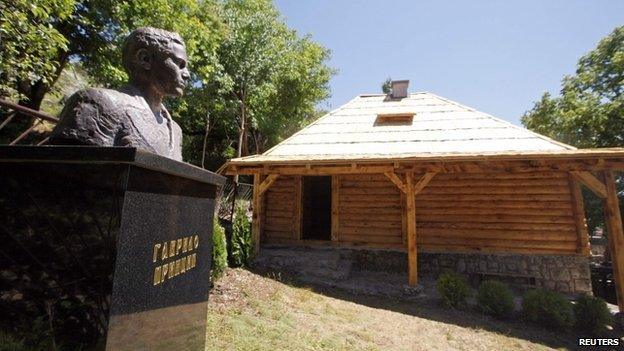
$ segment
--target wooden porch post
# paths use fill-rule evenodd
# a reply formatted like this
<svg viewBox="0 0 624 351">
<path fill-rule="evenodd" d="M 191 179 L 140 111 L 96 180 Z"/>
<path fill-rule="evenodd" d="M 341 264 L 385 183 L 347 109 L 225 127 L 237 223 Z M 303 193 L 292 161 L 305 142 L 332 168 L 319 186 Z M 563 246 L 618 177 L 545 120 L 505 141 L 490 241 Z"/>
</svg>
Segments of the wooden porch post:
<svg viewBox="0 0 624 351">
<path fill-rule="evenodd" d="M 409 286 L 414 286 L 418 283 L 417 268 L 417 245 L 415 201 L 415 195 L 414 172 L 406 172 L 406 204 L 407 234 L 408 267 L 408 282 Z"/>
<path fill-rule="evenodd" d="M 590 254 L 589 235 L 586 221 L 584 203 L 580 185 L 570 173 L 569 180 L 569 184 L 572 197 L 573 211 L 578 242 L 577 252 L 585 256 L 589 256 Z"/>
<path fill-rule="evenodd" d="M 616 289 L 619 311 L 624 313 L 624 235 L 620 210 L 619 203 L 615 186 L 615 181 L 613 171 L 603 171 L 604 182 L 606 187 L 606 199 L 603 200 L 604 204 L 605 218 L 608 233 L 609 245 L 611 252 L 611 257 Z"/>
<path fill-rule="evenodd" d="M 252 237 L 254 244 L 254 253 L 258 255 L 260 248 L 260 240 L 263 229 L 264 206 L 263 205 L 263 195 L 276 180 L 279 176 L 275 174 L 268 175 L 264 180 L 260 174 L 254 174 L 253 194 L 252 205 L 253 209 L 252 220 Z"/>
<path fill-rule="evenodd" d="M 261 188 L 262 180 L 260 174 L 255 174 L 254 176 L 252 205 L 253 209 L 252 222 L 252 236 L 254 244 L 254 254 L 258 254 L 260 249 L 260 240 L 262 228 L 261 224 L 262 218 L 262 212 L 263 212 Z"/>
</svg>

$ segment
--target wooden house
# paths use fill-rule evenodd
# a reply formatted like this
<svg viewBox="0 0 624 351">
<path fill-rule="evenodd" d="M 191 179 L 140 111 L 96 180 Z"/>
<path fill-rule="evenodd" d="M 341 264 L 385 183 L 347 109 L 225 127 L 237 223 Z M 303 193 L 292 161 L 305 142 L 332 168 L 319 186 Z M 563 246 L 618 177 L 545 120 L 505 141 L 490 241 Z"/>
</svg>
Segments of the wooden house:
<svg viewBox="0 0 624 351">
<path fill-rule="evenodd" d="M 417 284 L 418 256 L 430 253 L 483 255 L 507 257 L 539 257 L 542 262 L 556 260 L 550 266 L 539 264 L 543 272 L 580 262 L 588 267 L 589 245 L 580 185 L 585 186 L 604 201 L 605 213 L 616 277 L 619 307 L 624 309 L 624 238 L 615 187 L 614 172 L 624 169 L 624 149 L 579 149 L 566 145 L 471 108 L 427 92 L 404 94 L 390 95 L 376 94 L 361 95 L 327 114 L 263 154 L 234 159 L 227 164 L 227 174 L 254 174 L 253 234 L 258 250 L 261 243 L 296 245 L 320 245 L 405 251 L 409 285 Z M 568 284 L 564 291 L 587 291 L 588 269 L 583 272 L 573 271 L 560 273 Z M 536 275 L 548 281 L 552 278 L 537 271 Z M 532 275 L 530 266 L 523 274 Z M 528 266 L 538 264 L 529 259 Z M 395 92 L 405 89 L 395 86 Z"/>
</svg>

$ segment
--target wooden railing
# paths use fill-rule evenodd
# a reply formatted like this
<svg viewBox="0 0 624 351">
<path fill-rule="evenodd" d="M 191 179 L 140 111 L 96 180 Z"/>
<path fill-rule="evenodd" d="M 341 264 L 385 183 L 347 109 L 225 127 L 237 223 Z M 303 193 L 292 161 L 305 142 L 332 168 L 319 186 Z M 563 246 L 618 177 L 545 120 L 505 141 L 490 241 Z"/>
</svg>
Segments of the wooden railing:
<svg viewBox="0 0 624 351">
<path fill-rule="evenodd" d="M 0 124 L 0 133 L 9 123 L 17 118 L 34 118 L 29 127 L 21 133 L 8 144 L 10 145 L 15 145 L 26 138 L 30 134 L 40 125 L 45 121 L 50 123 L 57 124 L 59 120 L 57 118 L 42 112 L 28 108 L 4 99 L 0 99 L 0 106 L 9 109 L 10 111 L 5 119 Z M 47 137 L 42 140 L 32 144 L 40 145 L 44 144 L 48 141 Z"/>
</svg>

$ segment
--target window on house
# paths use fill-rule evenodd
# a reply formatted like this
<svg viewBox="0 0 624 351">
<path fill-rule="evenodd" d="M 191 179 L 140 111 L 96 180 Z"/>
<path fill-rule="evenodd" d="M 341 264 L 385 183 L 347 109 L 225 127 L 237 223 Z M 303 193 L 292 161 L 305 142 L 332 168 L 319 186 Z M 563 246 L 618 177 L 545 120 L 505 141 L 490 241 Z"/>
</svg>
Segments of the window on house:
<svg viewBox="0 0 624 351">
<path fill-rule="evenodd" d="M 411 125 L 415 114 L 413 113 L 396 113 L 392 114 L 378 114 L 374 126 L 398 125 Z"/>
</svg>

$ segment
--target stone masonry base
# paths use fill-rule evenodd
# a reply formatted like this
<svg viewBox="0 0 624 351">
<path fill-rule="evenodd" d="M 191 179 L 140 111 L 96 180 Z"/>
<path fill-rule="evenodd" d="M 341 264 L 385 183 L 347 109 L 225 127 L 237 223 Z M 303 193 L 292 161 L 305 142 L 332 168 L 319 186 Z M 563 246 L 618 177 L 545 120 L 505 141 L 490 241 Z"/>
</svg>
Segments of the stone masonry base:
<svg viewBox="0 0 624 351">
<path fill-rule="evenodd" d="M 418 252 L 418 274 L 420 278 L 435 279 L 446 270 L 454 271 L 465 276 L 474 284 L 487 279 L 496 279 L 523 288 L 540 287 L 565 293 L 592 293 L 589 258 L 575 255 L 513 254 Z M 343 277 L 359 272 L 407 273 L 407 254 L 403 252 L 386 250 L 306 247 L 290 247 L 263 248 L 260 255 L 266 263 L 275 267 L 296 269 L 301 273 L 319 274 L 331 276 L 337 275 Z"/>
</svg>

